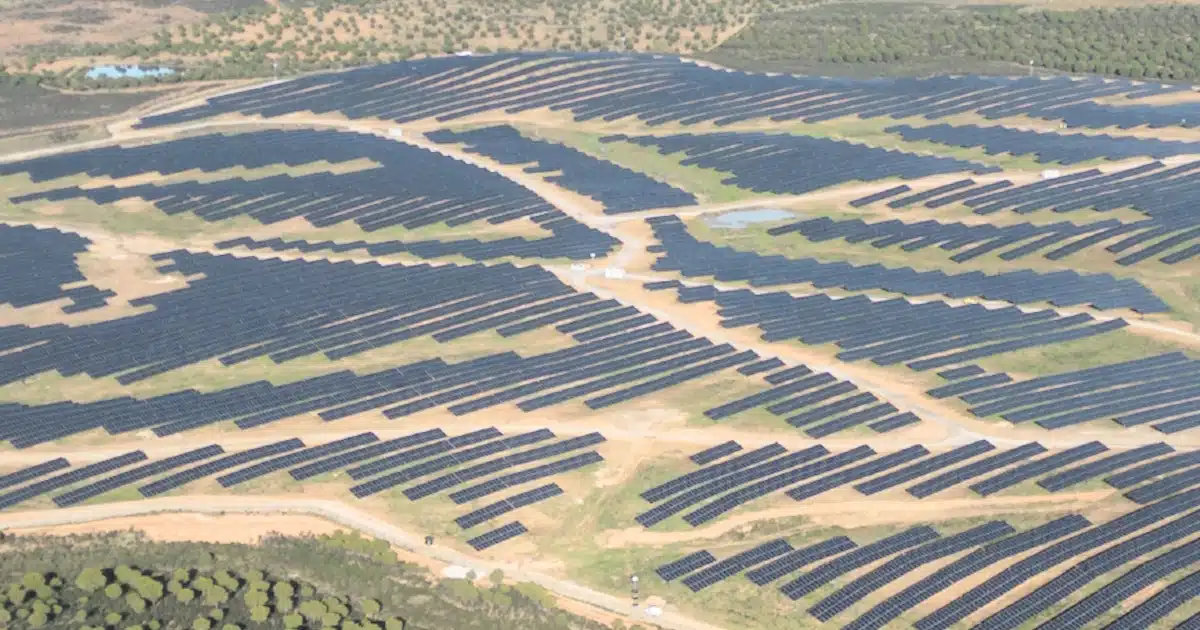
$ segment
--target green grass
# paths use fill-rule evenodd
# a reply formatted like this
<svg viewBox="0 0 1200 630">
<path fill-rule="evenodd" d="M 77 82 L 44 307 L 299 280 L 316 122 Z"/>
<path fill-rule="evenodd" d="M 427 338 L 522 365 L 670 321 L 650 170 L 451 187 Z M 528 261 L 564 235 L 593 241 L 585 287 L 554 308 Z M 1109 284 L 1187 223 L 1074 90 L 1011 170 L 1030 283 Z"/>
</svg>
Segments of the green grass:
<svg viewBox="0 0 1200 630">
<path fill-rule="evenodd" d="M 1085 369 L 1180 350 L 1178 346 L 1135 334 L 1125 330 L 1118 330 L 1089 338 L 1027 349 L 984 358 L 976 362 L 986 370 L 1006 372 L 1015 377 L 1049 374 Z"/>
</svg>

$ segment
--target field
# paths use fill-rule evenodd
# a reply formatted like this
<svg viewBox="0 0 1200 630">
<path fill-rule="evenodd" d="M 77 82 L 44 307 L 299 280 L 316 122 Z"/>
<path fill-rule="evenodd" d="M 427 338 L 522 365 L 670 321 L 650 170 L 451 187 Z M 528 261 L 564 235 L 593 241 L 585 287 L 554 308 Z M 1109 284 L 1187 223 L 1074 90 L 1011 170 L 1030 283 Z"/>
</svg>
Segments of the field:
<svg viewBox="0 0 1200 630">
<path fill-rule="evenodd" d="M 685 59 L 552 54 L 434 58 L 379 70 L 334 72 L 271 84 L 108 95 L 131 101 L 58 119 L 30 117 L 0 155 L 0 528 L 21 538 L 143 529 L 147 559 L 174 543 L 254 544 L 262 535 L 362 531 L 395 547 L 398 559 L 435 570 L 469 568 L 482 595 L 453 579 L 441 585 L 469 600 L 512 596 L 484 578 L 498 568 L 514 583 L 538 583 L 572 616 L 568 628 L 655 626 L 684 629 L 883 627 L 867 618 L 891 610 L 893 627 L 924 627 L 935 614 L 949 627 L 1099 626 L 1130 611 L 1168 629 L 1200 611 L 1194 599 L 1150 610 L 1187 589 L 1194 564 L 1200 298 L 1196 216 L 1186 210 L 1200 188 L 1197 129 L 1168 122 L 1189 91 L 1124 80 L 1109 84 L 960 77 L 916 82 L 774 77 L 716 70 Z M 750 578 L 783 551 L 843 544 L 758 585 Z M 656 571 L 705 550 L 714 561 L 666 579 Z M 938 140 L 907 140 L 898 128 L 945 126 Z M 680 15 L 710 17 L 712 9 L 684 3 Z M 64 132 L 33 128 L 71 119 Z M 1124 483 L 1119 475 L 1161 465 Z"/>
</svg>

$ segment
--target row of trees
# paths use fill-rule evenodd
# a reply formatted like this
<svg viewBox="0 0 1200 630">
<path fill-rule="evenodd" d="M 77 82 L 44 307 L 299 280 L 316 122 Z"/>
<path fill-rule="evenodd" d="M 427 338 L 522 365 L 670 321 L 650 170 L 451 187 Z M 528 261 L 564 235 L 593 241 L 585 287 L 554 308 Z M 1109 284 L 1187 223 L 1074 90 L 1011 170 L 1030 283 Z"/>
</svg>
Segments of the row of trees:
<svg viewBox="0 0 1200 630">
<path fill-rule="evenodd" d="M 608 626 L 558 610 L 551 595 L 533 584 L 504 584 L 502 574 L 493 575 L 490 587 L 467 580 L 435 580 L 425 569 L 401 562 L 385 542 L 345 534 L 317 537 L 266 537 L 257 545 L 217 545 L 202 543 L 156 543 L 133 531 L 65 537 L 10 537 L 0 543 L 0 628 L 86 628 L 90 630 L 249 630 L 264 628 L 279 630 L 607 630 Z"/>
<path fill-rule="evenodd" d="M 721 53 L 750 60 L 791 60 L 831 64 L 920 63 L 936 60 L 972 59 L 985 62 L 1007 62 L 1069 72 L 1170 80 L 1200 80 L 1200 5 L 1159 5 L 1129 8 L 1064 11 L 1031 11 L 1008 7 L 977 9 L 883 3 L 874 5 L 837 5 L 801 13 L 780 15 L 762 19 L 720 47 Z"/>
<path fill-rule="evenodd" d="M 708 0 L 487 0 L 481 2 L 449 4 L 435 0 L 369 0 L 358 2 L 323 2 L 313 6 L 273 4 L 215 15 L 200 23 L 164 28 L 150 37 L 116 43 L 88 43 L 52 46 L 30 51 L 24 71 L 31 71 L 57 60 L 105 57 L 152 64 L 176 62 L 192 70 L 181 75 L 185 79 L 268 76 L 277 69 L 283 73 L 402 60 L 418 55 L 470 50 L 485 52 L 508 50 L 634 50 L 689 53 L 711 49 L 760 13 L 794 9 L 817 0 L 749 0 L 731 3 Z M 81 79 L 71 87 L 88 87 Z"/>
</svg>

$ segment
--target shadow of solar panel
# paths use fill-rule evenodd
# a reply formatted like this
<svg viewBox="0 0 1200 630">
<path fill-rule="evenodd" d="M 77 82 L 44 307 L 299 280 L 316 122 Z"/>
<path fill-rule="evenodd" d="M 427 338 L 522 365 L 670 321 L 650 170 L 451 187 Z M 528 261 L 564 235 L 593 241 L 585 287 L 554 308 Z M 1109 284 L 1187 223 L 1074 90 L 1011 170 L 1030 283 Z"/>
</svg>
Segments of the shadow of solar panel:
<svg viewBox="0 0 1200 630">
<path fill-rule="evenodd" d="M 711 585 L 724 580 L 741 572 L 793 550 L 792 546 L 785 539 L 776 539 L 735 555 L 711 565 L 687 576 L 681 582 L 693 592 L 697 592 Z"/>
<path fill-rule="evenodd" d="M 462 504 L 488 495 L 507 488 L 550 476 L 575 470 L 594 463 L 605 461 L 595 450 L 584 453 L 550 463 L 501 476 L 450 494 L 450 498 L 457 504 Z"/>
<path fill-rule="evenodd" d="M 857 547 L 855 543 L 846 536 L 838 536 L 787 553 L 763 566 L 750 570 L 745 574 L 748 579 L 758 586 L 762 586 L 811 564 Z"/>
<path fill-rule="evenodd" d="M 830 452 L 825 447 L 818 445 L 766 461 L 758 465 L 740 469 L 703 484 L 694 486 L 655 506 L 646 512 L 637 516 L 634 520 L 646 527 L 650 527 L 691 506 L 747 483 L 790 469 L 828 454 Z"/>
<path fill-rule="evenodd" d="M 426 461 L 380 477 L 374 478 L 364 483 L 352 487 L 351 491 L 356 497 L 361 498 L 418 478 L 473 460 L 514 448 L 553 438 L 554 434 L 545 428 L 536 431 L 504 438 L 465 450 L 452 452 L 443 457 Z"/>
<path fill-rule="evenodd" d="M 1000 474 L 971 485 L 970 489 L 983 496 L 988 496 L 1004 489 L 1078 461 L 1092 457 L 1109 449 L 1097 440 L 1054 454 L 1050 455 L 1039 460 L 1027 463 Z"/>
<path fill-rule="evenodd" d="M 467 541 L 470 546 L 477 551 L 480 551 L 528 532 L 528 530 L 519 522 L 513 522 L 471 539 Z"/>
<path fill-rule="evenodd" d="M 0 496 L 0 509 L 11 507 L 27 500 L 57 489 L 80 482 L 91 477 L 113 471 L 137 462 L 144 461 L 148 458 L 143 451 L 137 450 L 44 479 L 11 491 Z"/>
<path fill-rule="evenodd" d="M 743 449 L 741 445 L 734 440 L 730 440 L 721 444 L 705 449 L 688 457 L 693 463 L 703 466 Z M 4 481 L 0 478 L 0 485 Z"/>
<path fill-rule="evenodd" d="M 1037 575 L 1041 575 L 1055 566 L 1147 527 L 1193 508 L 1200 497 L 1200 488 L 1128 513 L 1079 533 L 1040 550 L 1007 567 L 946 605 L 917 621 L 914 625 L 920 630 L 940 630 L 948 628 Z"/>
<path fill-rule="evenodd" d="M 278 471 L 295 466 L 301 463 L 328 456 L 350 449 L 378 442 L 378 437 L 373 433 L 367 432 L 321 445 L 287 453 L 269 460 L 263 461 L 217 478 L 222 487 L 227 488 Z"/>
<path fill-rule="evenodd" d="M 1185 518 L 1138 535 L 1102 550 L 1075 565 L 1011 604 L 983 620 L 979 627 L 991 630 L 1013 629 L 1034 618 L 1097 578 L 1124 565 L 1140 556 L 1177 543 L 1200 530 L 1200 519 Z"/>
<path fill-rule="evenodd" d="M 816 496 L 837 487 L 853 481 L 879 473 L 895 466 L 915 460 L 929 454 L 928 450 L 920 445 L 914 445 L 899 451 L 885 455 L 875 460 L 822 477 L 818 480 L 792 488 L 786 494 L 795 500 L 800 501 Z"/>
<path fill-rule="evenodd" d="M 464 530 L 525 506 L 564 494 L 563 490 L 556 484 L 551 483 L 513 496 L 466 514 L 455 519 L 456 523 Z"/>
<path fill-rule="evenodd" d="M 1137 593 L 1176 572 L 1200 564 L 1200 541 L 1194 541 L 1181 547 L 1168 551 L 1141 564 L 1077 602 L 1045 623 L 1046 630 L 1067 630 L 1083 627 Z"/>
<path fill-rule="evenodd" d="M 874 451 L 865 445 L 773 476 L 723 495 L 716 500 L 683 516 L 684 520 L 694 527 L 711 520 L 749 501 L 808 478 L 828 472 L 873 455 Z"/>
<path fill-rule="evenodd" d="M 0 476 L 0 489 L 11 487 L 46 475 L 70 467 L 68 460 L 60 457 L 31 466 Z"/>
<path fill-rule="evenodd" d="M 908 573 L 936 560 L 964 551 L 1014 533 L 1015 529 L 1003 521 L 992 521 L 963 532 L 936 540 L 902 553 L 846 585 L 808 609 L 809 613 L 821 621 L 828 621 L 857 603 L 867 596 Z"/>
<path fill-rule="evenodd" d="M 858 484 L 854 486 L 857 491 L 868 496 L 878 493 L 931 473 L 935 471 L 960 462 L 980 454 L 994 450 L 994 446 L 985 440 L 979 440 L 937 455 L 889 473 Z"/>
<path fill-rule="evenodd" d="M 878 630 L 916 606 L 949 588 L 964 578 L 1009 558 L 1036 548 L 1089 527 L 1091 523 L 1085 518 L 1077 514 L 1067 516 L 1037 527 L 988 544 L 945 566 L 894 594 L 845 626 L 846 630 Z"/>
<path fill-rule="evenodd" d="M 1107 626 L 1104 630 L 1136 630 L 1153 627 L 1155 623 L 1178 608 L 1195 599 L 1200 592 L 1200 571 L 1195 571 L 1186 577 L 1168 586 L 1151 597 L 1130 609 L 1123 615 Z M 1193 630 L 1200 621 L 1200 617 L 1193 615 L 1175 630 Z"/>
<path fill-rule="evenodd" d="M 658 567 L 655 571 L 663 581 L 668 582 L 698 569 L 716 562 L 716 558 L 712 556 L 710 552 L 703 550 L 688 555 L 681 559 Z"/>
<path fill-rule="evenodd" d="M 1049 492 L 1056 492 L 1071 486 L 1127 466 L 1145 462 L 1145 460 L 1154 458 L 1174 452 L 1173 448 L 1162 442 L 1139 447 L 1061 472 L 1037 481 L 1038 485 Z"/>
<path fill-rule="evenodd" d="M 404 490 L 405 496 L 411 500 L 416 500 L 478 478 L 516 466 L 605 442 L 605 438 L 601 434 L 594 432 L 589 434 L 572 438 L 556 443 L 504 456 L 436 478 Z"/>
<path fill-rule="evenodd" d="M 821 565 L 782 586 L 780 591 L 792 600 L 797 600 L 839 577 L 866 565 L 909 548 L 917 546 L 939 538 L 939 534 L 929 526 L 918 526 L 868 545 L 862 546 Z"/>
<path fill-rule="evenodd" d="M 323 473 L 340 469 L 361 461 L 419 444 L 446 437 L 445 433 L 440 429 L 431 429 L 410 435 L 375 443 L 365 447 L 339 454 L 289 470 L 289 474 L 297 481 L 304 480 Z"/>
<path fill-rule="evenodd" d="M 786 452 L 786 448 L 776 442 L 720 463 L 688 473 L 642 492 L 640 496 L 648 502 L 657 502 L 692 487 L 715 479 L 722 476 L 763 462 Z"/>
<path fill-rule="evenodd" d="M 980 476 L 1022 460 L 1047 451 L 1045 447 L 1035 442 L 1031 442 L 951 470 L 916 484 L 906 489 L 909 494 L 917 498 L 921 499 L 973 478 Z"/>
<path fill-rule="evenodd" d="M 149 498 L 213 474 L 263 458 L 284 453 L 305 447 L 304 443 L 296 437 L 285 440 L 253 448 L 216 459 L 162 478 L 140 487 L 139 492 L 145 497 Z"/>
<path fill-rule="evenodd" d="M 1125 489 L 1154 477 L 1163 476 L 1180 469 L 1195 465 L 1200 464 L 1200 451 L 1192 451 L 1163 458 L 1116 474 L 1106 478 L 1105 482 L 1112 487 L 1119 489 Z"/>
<path fill-rule="evenodd" d="M 503 434 L 493 427 L 488 427 L 405 451 L 349 469 L 348 473 L 353 479 L 358 480 L 375 475 L 387 470 L 449 452 L 455 449 L 476 444 L 499 437 Z"/>
<path fill-rule="evenodd" d="M 182 465 L 189 464 L 223 454 L 224 450 L 218 445 L 214 444 L 156 461 L 149 464 L 125 471 L 85 486 L 80 487 L 57 496 L 52 500 L 60 507 L 65 507 L 83 502 L 83 501 L 152 476 L 157 475 Z"/>
</svg>

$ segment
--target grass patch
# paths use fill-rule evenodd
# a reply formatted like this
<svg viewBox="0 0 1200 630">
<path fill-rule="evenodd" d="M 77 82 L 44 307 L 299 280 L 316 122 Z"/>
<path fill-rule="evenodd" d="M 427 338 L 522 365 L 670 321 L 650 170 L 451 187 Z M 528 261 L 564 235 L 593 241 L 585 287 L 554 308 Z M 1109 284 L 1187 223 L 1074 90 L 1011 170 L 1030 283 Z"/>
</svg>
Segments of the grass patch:
<svg viewBox="0 0 1200 630">
<path fill-rule="evenodd" d="M 1074 371 L 1137 359 L 1179 350 L 1177 346 L 1122 330 L 1111 332 L 1083 339 L 1022 350 L 984 358 L 976 362 L 988 371 L 1003 371 L 1017 378 Z"/>
</svg>

